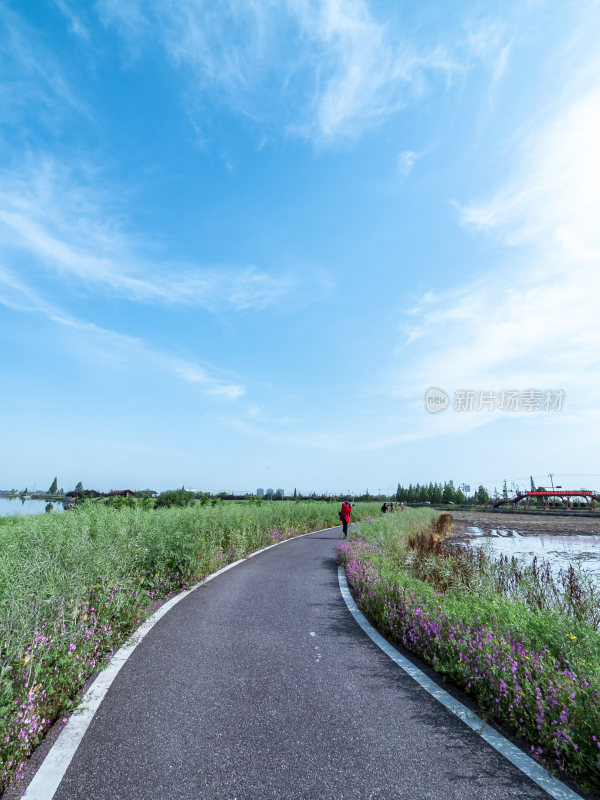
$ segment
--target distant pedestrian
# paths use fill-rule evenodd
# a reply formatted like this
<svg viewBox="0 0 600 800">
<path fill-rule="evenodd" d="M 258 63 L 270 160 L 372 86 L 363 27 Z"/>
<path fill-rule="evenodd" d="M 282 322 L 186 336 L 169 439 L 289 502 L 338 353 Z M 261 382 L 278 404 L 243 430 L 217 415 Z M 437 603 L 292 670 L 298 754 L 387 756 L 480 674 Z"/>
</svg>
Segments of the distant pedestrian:
<svg viewBox="0 0 600 800">
<path fill-rule="evenodd" d="M 381 506 L 381 513 L 383 514 L 387 513 L 388 509 L 388 507 L 387 503 L 383 502 L 385 503 Z"/>
<path fill-rule="evenodd" d="M 348 531 L 348 525 L 350 521 L 350 516 L 352 512 L 352 505 L 350 501 L 345 501 L 342 505 L 341 510 L 339 513 L 339 516 L 342 523 L 343 531 L 343 537 L 346 538 Z"/>
<path fill-rule="evenodd" d="M 404 511 L 405 509 L 404 502 L 401 502 L 400 507 L 401 511 Z"/>
</svg>

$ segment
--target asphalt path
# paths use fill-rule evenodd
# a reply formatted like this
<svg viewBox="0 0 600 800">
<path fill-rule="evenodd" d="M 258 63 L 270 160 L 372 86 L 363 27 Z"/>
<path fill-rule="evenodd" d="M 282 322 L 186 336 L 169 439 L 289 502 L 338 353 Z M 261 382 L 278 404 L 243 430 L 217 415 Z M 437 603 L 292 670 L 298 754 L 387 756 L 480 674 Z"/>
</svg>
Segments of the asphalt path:
<svg viewBox="0 0 600 800">
<path fill-rule="evenodd" d="M 412 800 L 497 799 L 547 800 L 549 796 L 431 697 L 374 645 L 352 618 L 339 592 L 335 551 L 341 532 L 337 529 L 298 538 L 252 558 L 191 593 L 160 620 L 133 653 L 116 678 L 89 727 L 57 791 L 54 800 L 122 800 L 164 798 L 170 800 L 254 800 L 300 798 L 309 800 L 392 799 Z"/>
</svg>

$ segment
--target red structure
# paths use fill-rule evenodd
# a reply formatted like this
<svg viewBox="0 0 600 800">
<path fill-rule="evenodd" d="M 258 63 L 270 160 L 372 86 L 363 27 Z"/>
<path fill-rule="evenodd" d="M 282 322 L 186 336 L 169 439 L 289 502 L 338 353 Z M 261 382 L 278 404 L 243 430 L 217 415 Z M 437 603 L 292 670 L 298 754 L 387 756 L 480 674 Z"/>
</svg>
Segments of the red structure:
<svg viewBox="0 0 600 800">
<path fill-rule="evenodd" d="M 586 510 L 595 510 L 595 503 L 600 504 L 600 495 L 597 494 L 590 490 L 567 490 L 557 489 L 553 491 L 538 491 L 520 492 L 512 498 L 497 500 L 493 503 L 493 507 L 496 508 L 506 505 L 514 506 L 521 503 L 528 509 L 532 499 L 542 499 L 544 510 L 549 510 L 551 505 L 551 501 L 559 500 L 561 506 L 570 509 L 574 507 L 580 508 L 580 503 L 573 504 L 573 497 L 581 498 L 585 500 Z"/>
</svg>

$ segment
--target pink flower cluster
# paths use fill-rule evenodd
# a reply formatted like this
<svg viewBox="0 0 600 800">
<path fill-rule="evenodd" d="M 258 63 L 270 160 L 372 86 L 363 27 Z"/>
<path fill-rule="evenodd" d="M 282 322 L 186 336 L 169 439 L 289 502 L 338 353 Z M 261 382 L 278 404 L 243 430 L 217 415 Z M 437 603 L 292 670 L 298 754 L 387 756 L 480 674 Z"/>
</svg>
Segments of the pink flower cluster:
<svg viewBox="0 0 600 800">
<path fill-rule="evenodd" d="M 485 713 L 508 727 L 530 747 L 532 756 L 597 787 L 600 768 L 600 731 L 600 684 L 596 676 L 578 674 L 566 665 L 566 659 L 557 659 L 546 649 L 538 653 L 497 625 L 493 627 L 466 623 L 444 610 L 443 595 L 436 595 L 433 600 L 422 597 L 398 583 L 385 583 L 371 560 L 373 547 L 357 539 L 338 546 L 338 553 L 358 606 L 384 634 L 395 640 L 476 697 Z"/>
</svg>

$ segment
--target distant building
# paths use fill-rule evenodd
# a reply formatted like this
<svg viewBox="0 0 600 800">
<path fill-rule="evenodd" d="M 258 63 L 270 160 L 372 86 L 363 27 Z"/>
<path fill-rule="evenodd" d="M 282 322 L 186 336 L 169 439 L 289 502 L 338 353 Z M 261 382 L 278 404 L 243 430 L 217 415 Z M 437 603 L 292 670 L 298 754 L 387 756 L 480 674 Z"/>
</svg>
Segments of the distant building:
<svg viewBox="0 0 600 800">
<path fill-rule="evenodd" d="M 263 497 L 265 493 L 264 490 L 265 489 L 259 488 L 256 491 L 256 496 L 259 497 Z"/>
</svg>

